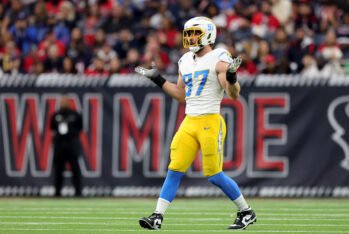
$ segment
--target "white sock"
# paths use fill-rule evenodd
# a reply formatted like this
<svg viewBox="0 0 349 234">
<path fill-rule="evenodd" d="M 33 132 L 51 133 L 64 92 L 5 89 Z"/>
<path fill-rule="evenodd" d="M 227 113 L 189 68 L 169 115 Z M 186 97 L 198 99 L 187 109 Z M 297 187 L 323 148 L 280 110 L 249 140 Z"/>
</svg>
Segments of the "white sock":
<svg viewBox="0 0 349 234">
<path fill-rule="evenodd" d="M 163 215 L 167 209 L 170 203 L 170 202 L 164 199 L 160 198 L 159 198 L 157 202 L 156 208 L 154 212 L 155 213 L 159 213 Z"/>
<path fill-rule="evenodd" d="M 249 207 L 243 196 L 244 195 L 240 195 L 238 198 L 233 201 L 237 207 L 238 209 L 238 211 L 240 211 L 248 209 Z"/>
</svg>

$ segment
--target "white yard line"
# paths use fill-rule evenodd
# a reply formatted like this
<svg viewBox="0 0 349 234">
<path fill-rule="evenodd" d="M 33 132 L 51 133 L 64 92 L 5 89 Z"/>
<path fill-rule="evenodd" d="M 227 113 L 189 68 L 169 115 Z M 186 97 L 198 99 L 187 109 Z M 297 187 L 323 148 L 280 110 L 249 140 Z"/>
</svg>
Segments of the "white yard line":
<svg viewBox="0 0 349 234">
<path fill-rule="evenodd" d="M 63 208 L 59 207 L 49 208 L 50 207 L 44 208 L 40 207 L 36 208 L 16 207 L 11 207 L 7 208 L 0 208 L 0 211 L 9 211 L 7 212 L 14 211 L 28 212 L 35 211 L 33 212 L 53 211 L 62 211 L 60 212 L 69 211 L 73 211 L 80 212 L 89 211 L 105 213 L 128 212 L 124 210 L 134 209 L 137 211 L 130 211 L 130 212 L 149 211 L 149 209 L 143 208 L 145 209 L 133 208 L 119 208 L 121 207 L 105 209 L 107 208 Z M 262 209 L 256 209 L 256 211 L 267 213 L 272 213 L 295 212 L 309 213 L 320 212 L 332 213 L 333 212 L 345 214 L 349 214 L 349 210 L 344 208 L 340 209 L 312 209 L 307 210 L 297 208 L 297 209 L 282 208 L 274 210 L 267 208 Z M 168 212 L 175 213 L 183 213 L 182 210 L 189 211 L 193 212 L 184 212 L 191 214 L 202 214 L 202 212 L 215 213 L 227 213 L 225 212 L 217 212 L 220 210 L 227 210 L 233 212 L 237 211 L 235 207 L 229 208 L 218 209 L 214 209 L 215 212 L 212 212 L 213 209 L 204 209 L 198 208 L 200 209 L 190 208 L 183 208 L 171 207 Z"/>
<path fill-rule="evenodd" d="M 101 222 L 87 222 L 89 223 L 83 222 L 0 222 L 0 224 L 5 225 L 31 225 L 33 226 L 40 225 L 38 226 L 45 225 L 91 225 L 96 226 L 94 225 L 104 226 L 102 225 L 111 226 L 123 226 L 126 224 L 124 223 L 119 223 L 109 222 L 105 223 Z M 349 227 L 349 224 L 313 224 L 310 223 L 306 224 L 284 224 L 285 226 L 300 227 L 310 227 L 308 226 L 315 227 Z M 226 223 L 210 223 L 212 224 L 204 223 L 195 224 L 189 223 L 186 224 L 182 223 L 172 223 L 166 222 L 166 226 L 186 226 L 190 225 L 191 226 L 222 226 L 229 225 Z M 258 223 L 255 225 L 262 226 L 280 226 L 280 224 L 272 224 Z"/>
<path fill-rule="evenodd" d="M 65 216 L 7 216 L 1 215 L 0 219 L 61 219 L 88 220 L 138 220 L 138 218 L 130 218 L 124 217 L 126 218 L 118 217 L 90 217 L 92 216 L 87 217 Z M 318 218 L 291 218 L 288 217 L 284 218 L 261 218 L 262 220 L 279 221 L 309 221 L 313 220 L 320 221 L 348 221 L 348 219 L 346 218 L 322 218 L 324 219 Z M 168 219 L 171 220 L 181 220 L 182 222 L 189 221 L 216 221 L 229 219 L 229 217 L 221 218 L 188 218 L 169 217 Z"/>
<path fill-rule="evenodd" d="M 105 212 L 120 211 L 125 211 L 125 209 L 135 209 L 138 211 L 149 211 L 149 209 L 145 208 L 142 209 L 129 207 L 128 208 L 124 207 L 107 207 L 103 208 L 99 207 L 98 208 L 86 207 L 77 208 L 79 207 L 72 208 L 58 207 L 10 207 L 6 208 L 0 207 L 0 211 L 39 211 L 95 211 L 101 211 Z M 298 208 L 278 208 L 276 211 L 295 212 L 309 213 L 318 212 L 325 212 L 329 213 L 334 212 L 349 213 L 348 208 L 323 209 L 319 208 L 310 210 Z M 210 212 L 213 210 L 217 211 L 222 210 L 230 210 L 234 211 L 237 209 L 232 205 L 231 209 L 226 207 L 212 209 L 206 208 L 208 209 L 197 208 L 199 209 L 189 207 L 183 208 L 179 208 L 175 206 L 168 209 L 171 211 L 199 211 L 206 212 L 204 211 Z M 267 212 L 272 210 L 275 214 L 275 210 L 268 208 L 258 208 L 257 211 Z"/>
<path fill-rule="evenodd" d="M 119 232 L 117 233 L 124 232 L 122 233 L 129 232 L 143 232 L 146 230 L 142 229 L 74 229 L 64 228 L 60 229 L 56 228 L 12 228 L 8 229 L 4 228 L 0 228 L 0 230 L 7 231 L 72 231 L 77 232 L 81 231 L 86 232 L 98 232 L 96 233 L 105 232 Z M 303 230 L 253 230 L 249 230 L 247 231 L 243 231 L 247 233 L 249 232 L 254 233 L 309 233 L 316 234 L 316 233 L 347 234 L 349 233 L 348 231 L 339 231 L 327 230 L 315 231 L 309 230 L 311 231 Z M 211 232 L 218 233 L 224 232 L 226 233 L 230 231 L 228 230 L 166 230 L 162 229 L 161 232 L 182 233 L 213 233 Z"/>
<path fill-rule="evenodd" d="M 291 199 L 289 203 L 287 200 L 285 204 L 274 204 L 267 200 L 265 203 L 266 206 L 257 205 L 253 206 L 253 199 L 251 203 L 253 207 L 258 208 L 264 209 L 268 206 L 268 209 L 277 209 L 292 210 L 296 209 L 300 210 L 305 209 L 318 209 L 320 203 L 314 203 L 310 201 L 295 200 L 294 203 Z M 185 204 L 183 204 L 183 200 L 177 201 L 176 199 L 173 205 L 173 209 L 177 209 L 181 210 L 183 209 L 198 208 L 202 208 L 203 205 L 215 209 L 226 209 L 230 204 L 233 209 L 234 205 L 228 201 L 218 200 L 216 204 L 211 204 L 204 200 L 202 201 L 198 200 L 197 202 L 190 201 L 190 208 Z M 71 206 L 71 202 L 73 202 L 77 208 L 94 208 L 87 204 L 82 203 L 83 200 L 67 200 L 61 203 L 57 200 L 56 204 L 52 205 L 50 203 L 45 201 L 41 201 L 41 207 L 49 208 L 66 208 L 63 206 Z M 5 203 L 3 203 L 0 198 L 0 207 L 6 209 L 6 206 L 20 209 L 21 208 L 36 208 L 37 204 L 37 201 L 10 200 Z M 126 208 L 137 207 L 137 205 L 133 206 L 132 204 L 132 200 L 125 200 L 124 202 L 121 200 L 117 200 L 108 202 L 97 200 L 99 203 L 98 207 L 107 209 L 114 208 Z M 342 209 L 349 208 L 348 204 L 349 199 L 344 199 L 343 203 L 330 200 L 323 201 L 324 203 L 320 205 L 324 208 L 333 209 Z M 156 202 L 156 198 L 148 201 L 145 200 L 140 202 L 146 206 L 150 205 Z M 131 202 L 129 206 L 124 206 L 125 202 L 129 201 Z M 11 206 L 11 203 L 14 203 L 14 206 Z M 139 202 L 137 199 L 135 202 Z"/>
<path fill-rule="evenodd" d="M 203 216 L 235 216 L 235 213 L 231 212 L 208 212 L 206 213 L 202 211 L 200 212 L 186 212 L 168 211 L 167 216 L 177 215 L 186 216 L 198 215 Z M 291 217 L 309 217 L 309 213 L 283 213 L 272 211 L 270 212 L 257 212 L 257 215 L 265 217 L 266 216 L 278 217 L 282 216 Z M 20 212 L 23 213 L 27 213 L 34 214 L 32 213 L 51 214 L 60 214 L 64 215 L 69 214 L 84 214 L 88 215 L 91 214 L 91 211 L 33 211 L 27 212 Z M 311 213 L 312 218 L 313 217 L 349 217 L 349 211 L 346 212 L 326 213 Z M 92 214 L 105 214 L 132 215 L 132 214 L 137 215 L 143 215 L 138 211 L 93 211 Z"/>
<path fill-rule="evenodd" d="M 264 213 L 257 213 L 258 217 L 263 219 L 270 218 L 283 218 L 287 220 L 291 218 L 307 218 L 312 217 L 309 219 L 316 219 L 328 217 L 334 219 L 345 218 L 349 221 L 349 213 L 341 214 L 296 214 L 270 213 L 272 214 Z M 210 213 L 206 214 L 200 213 L 178 213 L 168 212 L 165 217 L 172 218 L 175 216 L 180 216 L 184 218 L 182 219 L 187 219 L 187 217 L 196 218 L 195 216 L 206 218 L 222 218 L 220 219 L 229 218 L 235 218 L 237 214 L 227 212 L 221 213 L 215 212 L 217 213 Z M 75 218 L 77 217 L 73 215 L 80 215 L 80 218 L 91 217 L 91 212 L 29 212 L 27 216 L 32 218 L 39 217 L 46 215 L 53 215 L 64 218 L 70 217 Z M 127 216 L 146 216 L 150 214 L 149 212 L 93 212 L 94 215 L 104 215 L 98 217 L 102 219 L 105 218 L 114 218 L 114 216 L 118 216 L 122 215 Z M 13 217 L 17 214 L 11 215 L 10 213 L 6 213 L 4 211 L 0 217 Z M 21 217 L 27 217 L 26 213 L 21 213 Z"/>
</svg>

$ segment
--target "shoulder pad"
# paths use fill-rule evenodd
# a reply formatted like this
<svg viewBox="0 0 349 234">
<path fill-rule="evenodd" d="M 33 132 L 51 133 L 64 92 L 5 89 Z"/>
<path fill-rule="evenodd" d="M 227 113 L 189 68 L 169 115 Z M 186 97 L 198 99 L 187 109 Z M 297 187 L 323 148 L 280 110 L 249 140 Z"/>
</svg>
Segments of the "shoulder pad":
<svg viewBox="0 0 349 234">
<path fill-rule="evenodd" d="M 233 61 L 233 60 L 230 53 L 226 50 L 224 49 L 220 51 L 219 50 L 219 54 L 218 56 L 219 60 L 227 63 L 232 63 Z"/>
</svg>

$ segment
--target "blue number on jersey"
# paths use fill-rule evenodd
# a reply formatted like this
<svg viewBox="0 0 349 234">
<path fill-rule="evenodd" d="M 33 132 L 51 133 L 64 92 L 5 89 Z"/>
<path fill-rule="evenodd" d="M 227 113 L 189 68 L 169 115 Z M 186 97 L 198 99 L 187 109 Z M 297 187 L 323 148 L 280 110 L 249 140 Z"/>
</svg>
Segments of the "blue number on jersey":
<svg viewBox="0 0 349 234">
<path fill-rule="evenodd" d="M 201 80 L 199 87 L 196 93 L 196 97 L 200 95 L 207 80 L 209 72 L 209 70 L 203 70 L 201 71 L 195 71 L 194 74 L 194 79 L 198 79 L 198 78 L 202 77 Z M 188 73 L 183 75 L 183 80 L 187 87 L 186 97 L 190 96 L 192 91 L 193 82 L 192 73 Z"/>
<path fill-rule="evenodd" d="M 186 97 L 190 96 L 191 95 L 192 87 L 192 74 L 190 73 L 188 74 L 183 75 L 183 80 L 187 87 Z"/>
<path fill-rule="evenodd" d="M 209 70 L 205 70 L 201 71 L 196 71 L 194 74 L 194 78 L 199 78 L 201 75 L 202 77 L 199 88 L 198 89 L 196 93 L 196 96 L 199 96 L 200 95 L 205 84 L 206 83 L 209 72 Z"/>
</svg>

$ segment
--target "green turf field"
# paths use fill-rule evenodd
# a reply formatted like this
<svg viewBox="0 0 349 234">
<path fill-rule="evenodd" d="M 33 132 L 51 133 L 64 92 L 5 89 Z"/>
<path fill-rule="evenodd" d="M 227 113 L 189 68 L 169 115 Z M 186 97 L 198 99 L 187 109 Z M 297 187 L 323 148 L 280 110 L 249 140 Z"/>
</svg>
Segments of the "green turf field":
<svg viewBox="0 0 349 234">
<path fill-rule="evenodd" d="M 152 231 L 142 229 L 138 225 L 138 218 L 144 215 L 149 215 L 153 210 L 156 199 L 118 199 L 108 198 L 64 199 L 0 198 L 0 233 L 148 233 Z M 349 199 L 248 199 L 257 213 L 257 222 L 246 229 L 243 233 L 308 233 L 312 234 L 321 233 L 331 234 L 336 233 L 349 233 Z M 178 199 L 173 202 L 165 217 L 162 230 L 154 232 L 173 233 L 220 233 L 241 232 L 226 229 L 235 217 L 235 211 L 233 205 L 226 199 L 193 199 Z"/>
</svg>

